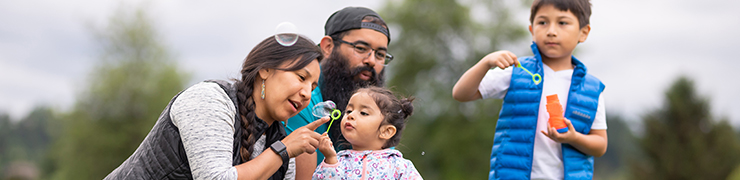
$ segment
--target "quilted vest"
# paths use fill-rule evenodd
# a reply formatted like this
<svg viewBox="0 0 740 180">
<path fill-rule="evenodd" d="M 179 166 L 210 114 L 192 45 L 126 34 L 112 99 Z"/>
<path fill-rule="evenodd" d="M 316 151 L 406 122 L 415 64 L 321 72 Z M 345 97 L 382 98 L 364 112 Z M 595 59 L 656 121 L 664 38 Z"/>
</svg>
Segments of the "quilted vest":
<svg viewBox="0 0 740 180">
<path fill-rule="evenodd" d="M 180 137 L 179 130 L 173 123 L 170 117 L 170 109 L 172 104 L 182 91 L 170 101 L 163 111 L 152 129 L 134 153 L 117 168 L 108 175 L 105 179 L 193 179 L 191 171 L 184 147 Z M 279 126 L 268 126 L 263 120 L 258 120 L 256 125 L 258 131 L 263 131 L 267 136 L 267 142 L 270 143 L 283 139 L 285 136 L 284 126 L 280 123 L 274 123 Z M 242 131 L 238 130 L 234 133 L 234 142 L 233 146 L 232 165 L 236 165 L 246 162 L 239 155 L 239 150 L 242 147 L 240 141 L 243 135 Z M 236 107 L 238 106 L 235 87 L 226 81 L 216 80 L 209 80 L 205 82 L 213 82 L 218 84 L 228 95 Z M 288 167 L 288 163 L 286 161 L 270 179 L 282 179 Z M 236 120 L 234 126 L 238 128 L 243 126 L 237 109 L 235 116 Z M 269 144 L 264 147 L 269 148 Z"/>
<path fill-rule="evenodd" d="M 534 141 L 542 91 L 544 83 L 535 84 L 529 74 L 520 68 L 514 68 L 509 88 L 503 102 L 496 128 L 490 161 L 489 179 L 530 179 L 533 155 Z M 574 68 L 564 116 L 571 121 L 576 131 L 585 134 L 589 134 L 598 106 L 598 98 L 605 87 L 603 83 L 595 77 L 588 74 L 585 65 L 572 56 Z M 592 179 L 593 173 L 593 156 L 582 153 L 569 144 L 562 144 L 562 151 L 564 166 L 564 179 Z M 538 47 L 533 42 L 531 46 L 534 56 L 519 58 L 521 65 L 532 72 L 544 75 L 542 59 Z"/>
</svg>

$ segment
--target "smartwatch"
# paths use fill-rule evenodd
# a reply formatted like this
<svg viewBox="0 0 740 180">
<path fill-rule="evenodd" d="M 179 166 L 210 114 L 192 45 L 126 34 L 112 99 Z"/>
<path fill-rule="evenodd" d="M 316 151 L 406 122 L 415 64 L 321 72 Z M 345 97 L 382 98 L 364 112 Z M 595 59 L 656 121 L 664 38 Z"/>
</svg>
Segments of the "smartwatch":
<svg viewBox="0 0 740 180">
<path fill-rule="evenodd" d="M 289 162 L 289 158 L 290 159 L 285 145 L 280 141 L 275 141 L 270 147 L 274 152 L 280 155 L 283 161 L 283 163 L 285 163 Z"/>
</svg>

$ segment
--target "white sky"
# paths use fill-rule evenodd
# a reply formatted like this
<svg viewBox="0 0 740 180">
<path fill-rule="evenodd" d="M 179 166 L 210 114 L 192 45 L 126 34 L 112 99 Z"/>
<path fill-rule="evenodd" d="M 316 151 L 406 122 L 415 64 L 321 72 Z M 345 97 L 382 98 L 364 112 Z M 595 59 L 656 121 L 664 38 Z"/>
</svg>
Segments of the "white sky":
<svg viewBox="0 0 740 180">
<path fill-rule="evenodd" d="M 601 1 L 593 1 L 592 30 L 588 40 L 579 46 L 577 57 L 587 65 L 590 73 L 601 79 L 608 86 L 605 92 L 607 111 L 622 114 L 632 120 L 662 105 L 665 90 L 681 74 L 688 75 L 695 81 L 700 94 L 710 97 L 714 115 L 728 117 L 736 127 L 740 127 L 740 81 L 732 78 L 740 62 L 732 53 L 739 48 L 740 34 L 736 33 L 740 28 L 740 1 L 726 0 L 693 1 L 689 0 L 643 0 Z M 0 111 L 8 112 L 15 119 L 25 116 L 35 105 L 46 104 L 62 110 L 69 109 L 96 59 L 98 50 L 88 27 L 90 24 L 101 28 L 120 3 L 115 1 L 92 1 L 70 0 L 65 1 L 35 0 L 14 1 L 0 0 Z M 285 21 L 295 23 L 299 32 L 316 41 L 323 35 L 323 25 L 330 14 L 346 6 L 365 6 L 379 11 L 384 1 L 361 1 L 324 0 L 320 1 L 220 1 L 214 2 L 161 0 L 148 2 L 151 16 L 166 44 L 184 69 L 193 73 L 193 83 L 205 79 L 224 79 L 237 77 L 242 60 L 255 44 L 274 33 L 276 25 Z M 528 22 L 528 9 L 524 9 L 515 17 L 524 27 Z"/>
</svg>

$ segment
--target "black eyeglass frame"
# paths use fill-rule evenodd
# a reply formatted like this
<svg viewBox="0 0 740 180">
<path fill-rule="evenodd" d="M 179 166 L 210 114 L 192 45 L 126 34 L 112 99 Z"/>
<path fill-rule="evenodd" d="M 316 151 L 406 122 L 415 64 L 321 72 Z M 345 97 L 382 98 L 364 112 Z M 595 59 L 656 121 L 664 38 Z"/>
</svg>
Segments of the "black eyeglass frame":
<svg viewBox="0 0 740 180">
<path fill-rule="evenodd" d="M 363 50 L 360 48 L 365 48 L 370 50 L 364 58 L 368 58 L 369 57 L 371 53 L 375 52 L 375 59 L 379 61 L 380 60 L 384 60 L 384 65 L 387 65 L 393 60 L 394 56 L 387 52 L 387 50 L 379 50 L 381 51 L 385 51 L 385 55 L 383 59 L 379 59 L 377 58 L 381 56 L 378 55 L 378 49 L 374 49 L 370 47 L 367 45 L 363 44 L 362 46 L 366 46 L 368 47 L 362 47 L 358 48 L 358 43 L 353 43 L 349 42 L 339 39 L 335 40 L 336 41 L 347 44 L 353 46 L 354 49 L 356 53 L 363 54 L 365 53 L 359 51 L 366 51 L 368 50 Z"/>
</svg>

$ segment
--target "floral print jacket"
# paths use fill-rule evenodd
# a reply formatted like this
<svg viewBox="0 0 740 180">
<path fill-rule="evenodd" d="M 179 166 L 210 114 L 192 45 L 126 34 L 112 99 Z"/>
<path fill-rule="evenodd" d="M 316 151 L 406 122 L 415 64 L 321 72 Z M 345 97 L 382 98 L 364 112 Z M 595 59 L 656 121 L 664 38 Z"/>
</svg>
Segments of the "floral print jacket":
<svg viewBox="0 0 740 180">
<path fill-rule="evenodd" d="M 398 179 L 423 179 L 415 168 L 412 162 L 403 158 L 400 151 L 393 149 L 385 149 L 376 151 L 368 150 L 364 151 L 344 150 L 337 153 L 337 157 L 338 163 L 334 164 L 328 164 L 324 161 L 318 166 L 313 175 L 312 179 L 361 179 L 365 180 Z"/>
</svg>

